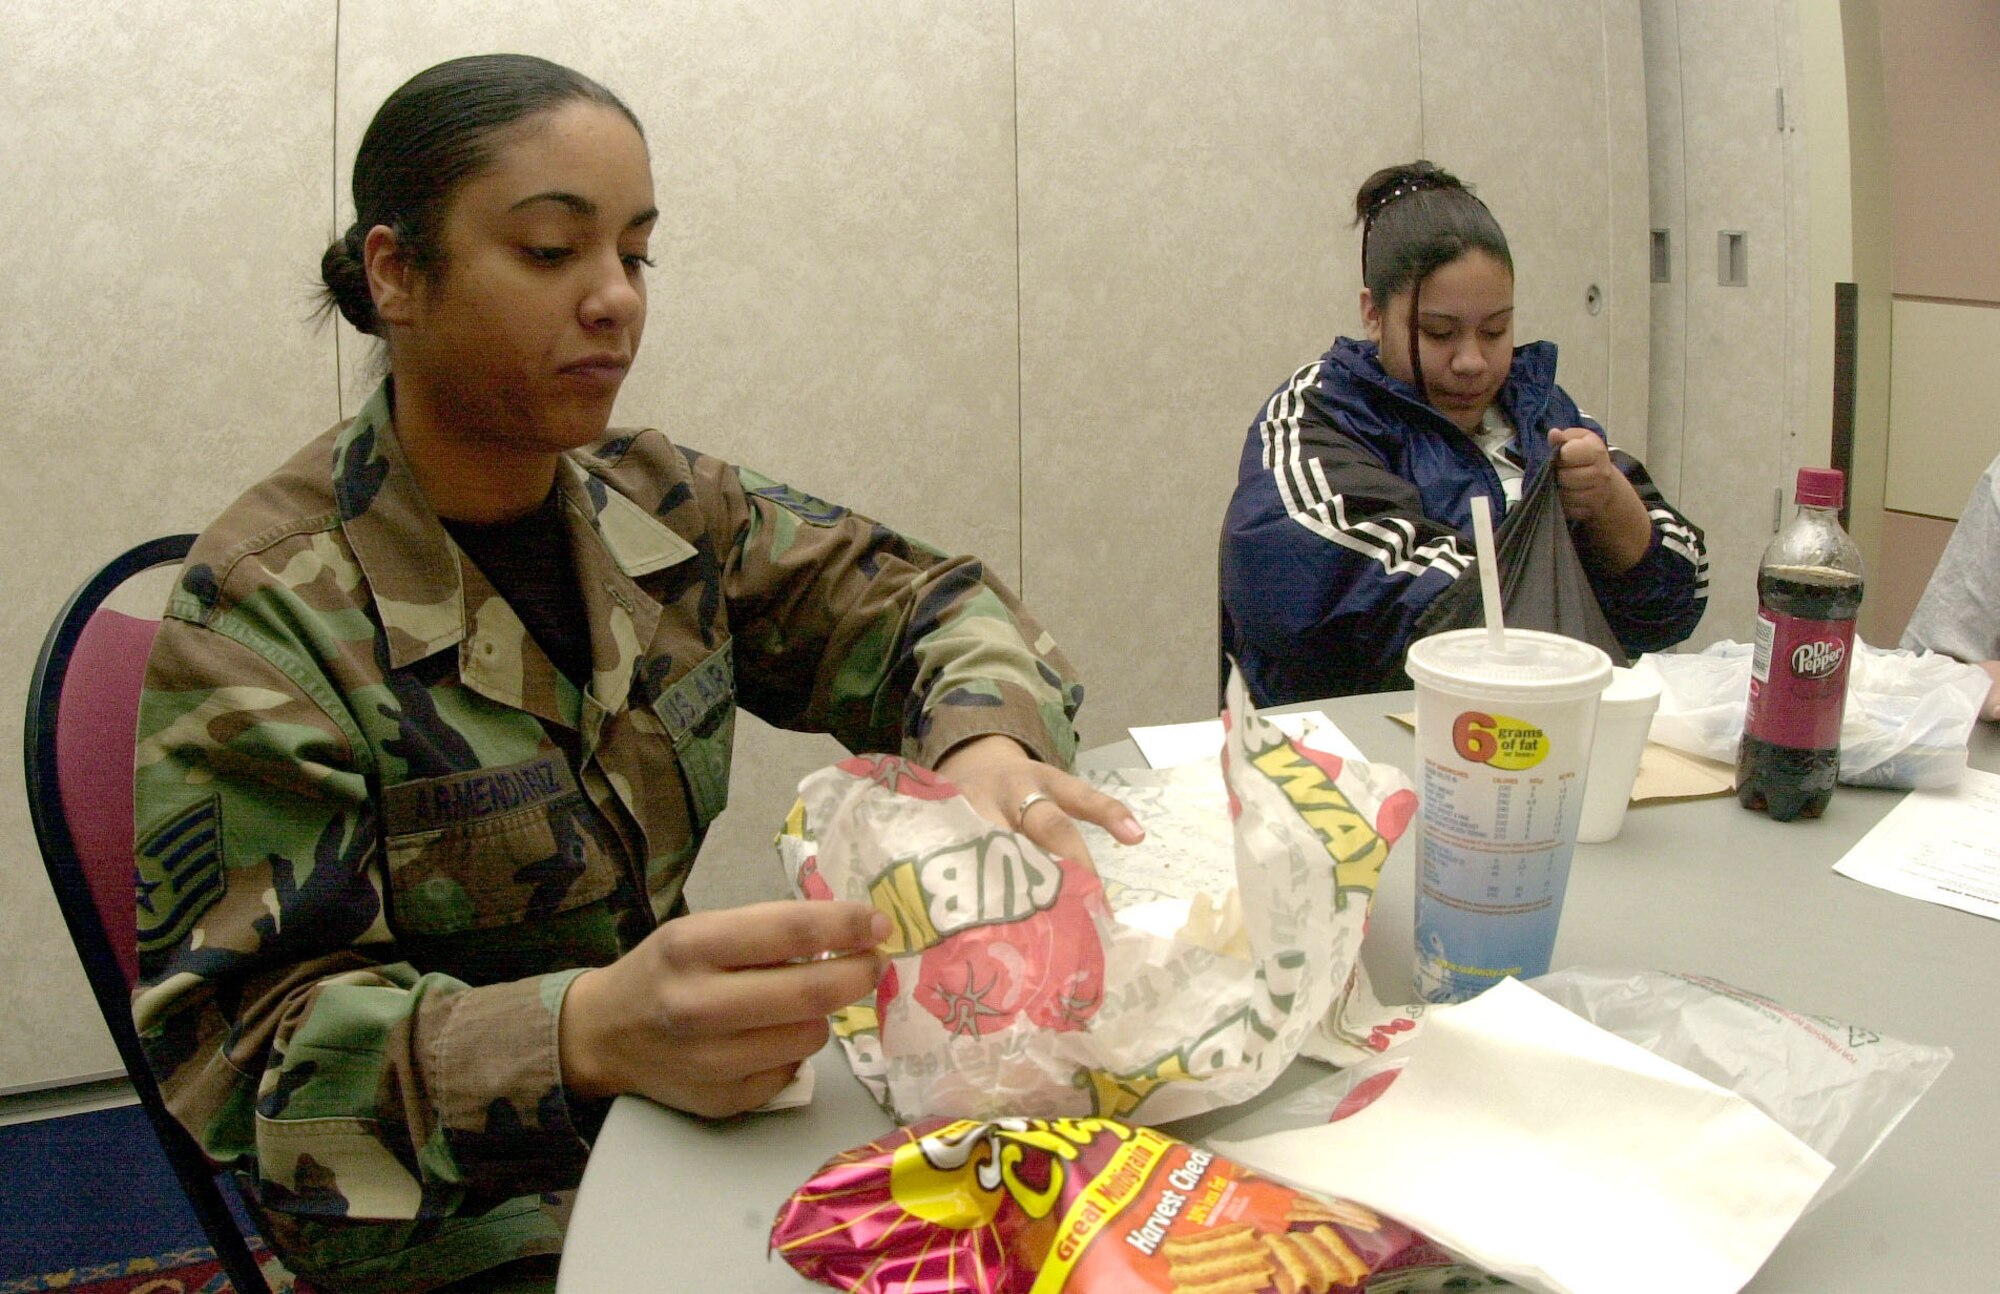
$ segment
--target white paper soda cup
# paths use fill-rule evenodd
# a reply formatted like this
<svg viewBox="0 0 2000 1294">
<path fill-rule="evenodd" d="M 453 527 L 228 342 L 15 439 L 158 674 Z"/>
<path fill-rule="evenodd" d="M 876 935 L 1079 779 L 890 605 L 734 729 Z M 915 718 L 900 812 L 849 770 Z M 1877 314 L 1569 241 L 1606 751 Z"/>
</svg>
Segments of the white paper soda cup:
<svg viewBox="0 0 2000 1294">
<path fill-rule="evenodd" d="M 1420 797 L 1415 975 L 1418 993 L 1430 1002 L 1462 1002 L 1508 975 L 1524 979 L 1547 972 L 1581 815 L 1598 702 L 1613 674 L 1610 659 L 1601 649 L 1567 637 L 1534 631 L 1507 630 L 1504 651 L 1495 652 L 1485 628 L 1445 632 L 1411 644 L 1405 666 L 1416 687 L 1416 743 Z"/>
<path fill-rule="evenodd" d="M 1597 843 L 1612 840 L 1621 829 L 1661 691 L 1657 677 L 1614 666 L 1612 680 L 1600 699 L 1577 840 L 1582 843 Z"/>
</svg>

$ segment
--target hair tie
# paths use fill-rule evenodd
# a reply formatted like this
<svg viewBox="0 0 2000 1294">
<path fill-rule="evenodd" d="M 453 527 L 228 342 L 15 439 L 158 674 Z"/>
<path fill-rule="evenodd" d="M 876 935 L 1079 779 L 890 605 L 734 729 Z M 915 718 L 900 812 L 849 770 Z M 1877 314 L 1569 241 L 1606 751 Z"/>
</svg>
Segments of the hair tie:
<svg viewBox="0 0 2000 1294">
<path fill-rule="evenodd" d="M 1454 179 L 1443 172 L 1428 172 L 1400 178 L 1392 188 L 1377 197 L 1369 206 L 1364 216 L 1364 229 L 1372 224 L 1382 210 L 1400 198 L 1425 190 L 1463 187 Z"/>
</svg>

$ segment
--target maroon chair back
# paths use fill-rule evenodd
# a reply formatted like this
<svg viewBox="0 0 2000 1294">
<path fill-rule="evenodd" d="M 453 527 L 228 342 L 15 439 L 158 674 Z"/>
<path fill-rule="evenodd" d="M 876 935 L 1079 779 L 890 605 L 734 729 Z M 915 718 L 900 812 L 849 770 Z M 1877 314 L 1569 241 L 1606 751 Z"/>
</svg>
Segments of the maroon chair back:
<svg viewBox="0 0 2000 1294">
<path fill-rule="evenodd" d="M 133 783 L 136 724 L 146 662 L 159 622 L 105 608 L 104 601 L 133 575 L 184 559 L 196 537 L 183 534 L 143 543 L 106 564 L 69 599 L 48 631 L 31 680 L 24 727 L 25 767 L 30 814 L 47 873 L 94 996 L 142 1107 L 236 1294 L 270 1294 L 269 1285 L 234 1216 L 214 1168 L 167 1107 L 150 1069 L 132 1016 L 131 995 L 138 978 Z"/>
<path fill-rule="evenodd" d="M 59 791 L 78 863 L 128 991 L 138 978 L 134 878 L 133 764 L 138 708 L 147 657 L 159 623 L 101 607 L 88 619 L 70 658 L 68 677 L 57 718 L 56 759 Z"/>
</svg>

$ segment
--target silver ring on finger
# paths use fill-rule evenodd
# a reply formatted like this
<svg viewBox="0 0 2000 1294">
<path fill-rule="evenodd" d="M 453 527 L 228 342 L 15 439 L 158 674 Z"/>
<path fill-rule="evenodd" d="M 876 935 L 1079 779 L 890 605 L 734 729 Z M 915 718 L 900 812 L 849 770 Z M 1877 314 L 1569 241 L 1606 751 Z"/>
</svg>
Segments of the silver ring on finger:
<svg viewBox="0 0 2000 1294">
<path fill-rule="evenodd" d="M 1054 803 L 1053 798 L 1041 791 L 1037 790 L 1032 792 L 1023 798 L 1019 803 L 1016 810 L 1016 825 L 1023 825 L 1028 811 L 1035 805 L 1043 802 Z"/>
</svg>

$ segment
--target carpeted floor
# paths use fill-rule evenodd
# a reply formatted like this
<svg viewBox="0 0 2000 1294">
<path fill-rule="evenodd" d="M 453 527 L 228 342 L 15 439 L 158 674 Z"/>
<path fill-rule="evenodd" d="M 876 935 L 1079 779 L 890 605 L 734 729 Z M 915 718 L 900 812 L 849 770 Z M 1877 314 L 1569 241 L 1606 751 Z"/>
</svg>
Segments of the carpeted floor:
<svg viewBox="0 0 2000 1294">
<path fill-rule="evenodd" d="M 75 1294 L 216 1294 L 231 1288 L 216 1268 L 207 1241 L 139 1107 L 135 1105 L 0 1125 L 0 1294 L 37 1294 L 57 1290 Z"/>
<path fill-rule="evenodd" d="M 16 1281 L 0 1280 L 0 1292 L 7 1294 L 194 1294 L 232 1294 L 232 1286 L 207 1248 L 101 1266 L 67 1269 Z"/>
</svg>

